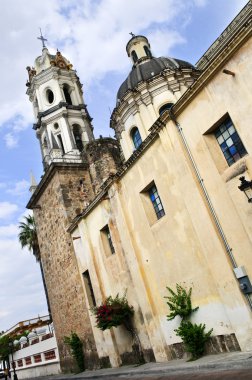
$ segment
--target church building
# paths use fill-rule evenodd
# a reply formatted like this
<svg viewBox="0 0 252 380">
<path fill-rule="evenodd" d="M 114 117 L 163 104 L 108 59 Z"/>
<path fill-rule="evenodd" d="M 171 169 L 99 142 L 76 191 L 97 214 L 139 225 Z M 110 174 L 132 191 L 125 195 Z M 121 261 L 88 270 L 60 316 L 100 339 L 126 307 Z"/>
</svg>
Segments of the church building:
<svg viewBox="0 0 252 380">
<path fill-rule="evenodd" d="M 193 322 L 206 324 L 207 330 L 214 329 L 207 347 L 207 353 L 252 350 L 252 191 L 252 107 L 252 8 L 249 2 L 195 65 L 176 58 L 153 56 L 150 43 L 144 35 L 133 35 L 126 47 L 127 54 L 132 63 L 132 69 L 118 90 L 115 107 L 111 115 L 110 126 L 115 131 L 115 138 L 94 138 L 91 118 L 84 101 L 82 85 L 71 63 L 59 51 L 53 56 L 45 46 L 32 68 L 28 67 L 27 93 L 33 106 L 35 117 L 34 129 L 40 144 L 44 170 L 40 183 L 31 185 L 32 194 L 27 207 L 33 210 L 36 223 L 42 264 L 59 351 L 62 371 L 72 369 L 72 358 L 63 340 L 73 332 L 77 333 L 83 342 L 86 368 L 113 367 L 136 362 L 131 335 L 121 326 L 105 331 L 98 330 L 91 308 L 100 305 L 107 297 L 126 294 L 127 300 L 134 308 L 134 325 L 140 341 L 145 361 L 167 361 L 185 355 L 181 340 L 174 331 L 179 325 L 178 319 L 167 321 L 169 309 L 166 303 L 167 288 L 176 289 L 176 283 L 192 291 L 192 305 L 199 308 L 192 318 Z"/>
</svg>

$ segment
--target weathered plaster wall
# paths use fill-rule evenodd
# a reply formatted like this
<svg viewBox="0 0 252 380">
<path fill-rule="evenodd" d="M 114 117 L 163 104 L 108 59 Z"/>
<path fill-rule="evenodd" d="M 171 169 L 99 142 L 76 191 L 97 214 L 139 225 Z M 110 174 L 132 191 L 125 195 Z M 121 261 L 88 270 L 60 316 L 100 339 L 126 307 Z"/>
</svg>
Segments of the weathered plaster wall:
<svg viewBox="0 0 252 380">
<path fill-rule="evenodd" d="M 76 251 L 80 272 L 89 269 L 98 304 L 105 296 L 120 294 L 127 288 L 128 301 L 141 313 L 136 318 L 136 324 L 144 349 L 152 348 L 156 359 L 160 361 L 171 358 L 173 345 L 180 341 L 173 331 L 178 325 L 178 320 L 168 322 L 166 318 L 168 310 L 164 297 L 167 293 L 166 286 L 175 288 L 177 282 L 188 288 L 193 287 L 192 299 L 194 305 L 200 307 L 191 320 L 197 322 L 206 323 L 207 328 L 213 328 L 213 335 L 221 338 L 225 349 L 252 350 L 251 311 L 245 298 L 241 292 L 230 262 L 189 161 L 175 124 L 170 120 L 153 144 L 149 146 L 122 178 L 109 189 L 108 198 L 95 207 L 79 224 L 78 229 L 82 239 L 79 247 Z M 194 99 L 178 118 L 227 238 L 235 256 L 238 265 L 243 265 L 252 279 L 251 262 L 251 230 L 252 226 L 251 207 L 246 198 L 238 189 L 240 174 L 245 170 L 246 179 L 252 179 L 251 162 L 252 144 L 251 125 L 252 42 L 247 42 Z M 249 154 L 229 168 L 212 133 L 214 126 L 228 112 Z M 146 189 L 154 180 L 165 210 L 165 216 L 158 220 L 154 220 L 150 202 L 145 193 Z M 122 351 L 129 348 L 129 343 L 119 330 L 115 329 L 111 338 L 114 344 L 107 345 L 107 354 L 118 356 Z M 105 224 L 109 225 L 116 253 L 109 256 L 105 254 L 100 231 Z M 93 329 L 98 349 L 106 337 L 97 333 L 92 320 Z M 221 73 L 224 67 L 234 72 L 234 77 Z M 231 344 L 234 334 L 238 340 L 239 346 L 235 341 Z"/>
</svg>

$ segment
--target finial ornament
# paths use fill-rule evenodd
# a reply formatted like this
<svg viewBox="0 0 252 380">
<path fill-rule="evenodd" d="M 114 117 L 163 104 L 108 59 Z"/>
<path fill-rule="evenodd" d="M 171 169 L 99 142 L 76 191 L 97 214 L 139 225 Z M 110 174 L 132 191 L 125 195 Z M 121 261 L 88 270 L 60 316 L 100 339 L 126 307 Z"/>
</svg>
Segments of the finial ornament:
<svg viewBox="0 0 252 380">
<path fill-rule="evenodd" d="M 42 34 L 41 27 L 40 29 L 40 37 L 37 37 L 37 39 L 41 40 L 42 44 L 42 48 L 46 48 L 45 41 L 46 41 L 48 40 L 44 38 Z"/>
<path fill-rule="evenodd" d="M 135 34 L 131 32 L 129 34 L 133 37 L 135 37 Z"/>
</svg>

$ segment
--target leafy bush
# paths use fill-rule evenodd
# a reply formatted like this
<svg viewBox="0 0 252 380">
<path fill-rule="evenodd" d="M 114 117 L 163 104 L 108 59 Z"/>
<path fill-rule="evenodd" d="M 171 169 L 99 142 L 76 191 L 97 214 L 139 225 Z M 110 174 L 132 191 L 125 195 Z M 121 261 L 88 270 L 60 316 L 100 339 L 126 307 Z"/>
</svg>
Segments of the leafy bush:
<svg viewBox="0 0 252 380">
<path fill-rule="evenodd" d="M 134 312 L 133 307 L 129 305 L 125 294 L 120 298 L 118 293 L 115 298 L 109 296 L 102 305 L 98 306 L 92 308 L 92 311 L 96 318 L 97 327 L 104 331 L 104 330 L 119 326 L 125 322 L 125 323 L 133 316 Z"/>
<path fill-rule="evenodd" d="M 69 345 L 71 349 L 71 353 L 75 359 L 77 363 L 78 367 L 80 371 L 81 372 L 85 370 L 84 359 L 83 347 L 82 342 L 78 336 L 77 334 L 72 332 L 70 336 L 68 337 L 64 337 L 64 342 L 68 345 Z"/>
<path fill-rule="evenodd" d="M 205 344 L 209 338 L 213 330 L 214 329 L 212 329 L 207 332 L 205 332 L 205 324 L 193 324 L 189 321 L 182 321 L 182 322 L 178 329 L 175 330 L 177 336 L 180 336 L 182 340 L 185 345 L 186 350 L 192 354 L 192 356 L 191 360 L 195 360 L 202 356 L 204 354 L 204 350 Z"/>
<path fill-rule="evenodd" d="M 167 289 L 171 294 L 171 296 L 163 297 L 167 299 L 168 299 L 167 305 L 169 306 L 170 310 L 170 314 L 167 315 L 167 319 L 170 320 L 174 319 L 178 314 L 182 319 L 184 319 L 190 316 L 192 312 L 194 312 L 199 309 L 197 307 L 193 309 L 192 307 L 191 300 L 191 296 L 192 288 L 189 289 L 188 294 L 186 291 L 183 287 L 177 284 L 176 285 L 177 295 L 171 288 L 167 287 Z"/>
</svg>

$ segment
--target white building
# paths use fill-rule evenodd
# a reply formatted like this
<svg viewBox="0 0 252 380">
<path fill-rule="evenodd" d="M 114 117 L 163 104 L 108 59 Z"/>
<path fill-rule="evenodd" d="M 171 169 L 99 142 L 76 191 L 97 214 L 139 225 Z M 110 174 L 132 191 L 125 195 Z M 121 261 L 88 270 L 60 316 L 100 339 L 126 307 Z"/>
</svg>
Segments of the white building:
<svg viewBox="0 0 252 380">
<path fill-rule="evenodd" d="M 60 373 L 60 369 L 58 349 L 56 339 L 54 333 L 53 325 L 50 321 L 49 315 L 19 322 L 15 325 L 6 331 L 4 335 L 9 335 L 11 339 L 14 339 L 14 346 L 13 359 L 11 354 L 9 360 L 11 364 L 11 371 L 13 374 L 13 365 L 15 367 L 18 379 L 33 378 L 40 376 L 52 375 Z M 22 338 L 16 339 L 16 337 L 20 337 Z"/>
</svg>

